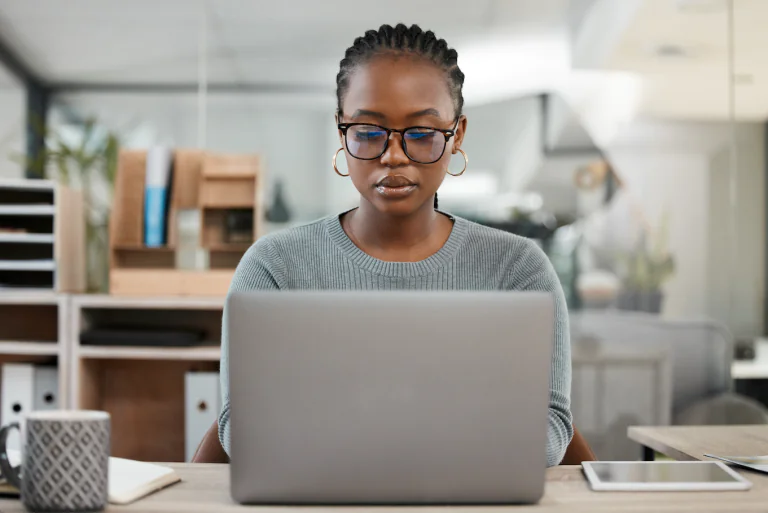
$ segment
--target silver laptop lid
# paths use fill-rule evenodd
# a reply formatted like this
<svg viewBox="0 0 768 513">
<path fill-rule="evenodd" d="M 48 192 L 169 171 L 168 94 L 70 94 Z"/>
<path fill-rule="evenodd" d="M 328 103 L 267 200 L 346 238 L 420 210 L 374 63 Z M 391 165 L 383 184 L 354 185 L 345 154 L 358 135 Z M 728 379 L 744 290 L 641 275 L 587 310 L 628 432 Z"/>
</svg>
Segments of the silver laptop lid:
<svg viewBox="0 0 768 513">
<path fill-rule="evenodd" d="M 546 293 L 469 292 L 324 292 L 253 292 L 232 294 L 228 301 L 231 427 L 231 486 L 234 499 L 248 503 L 535 503 L 543 493 L 546 451 L 550 358 L 554 334 L 553 299 Z"/>
</svg>

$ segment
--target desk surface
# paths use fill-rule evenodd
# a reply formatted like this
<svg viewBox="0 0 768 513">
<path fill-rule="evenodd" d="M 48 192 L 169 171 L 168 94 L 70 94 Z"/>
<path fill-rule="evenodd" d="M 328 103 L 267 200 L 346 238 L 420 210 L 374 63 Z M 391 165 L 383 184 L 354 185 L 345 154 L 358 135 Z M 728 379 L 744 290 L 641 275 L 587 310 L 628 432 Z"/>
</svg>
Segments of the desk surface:
<svg viewBox="0 0 768 513">
<path fill-rule="evenodd" d="M 548 469 L 545 495 L 539 505 L 522 507 L 347 507 L 343 508 L 321 507 L 261 507 L 249 508 L 263 513 L 330 513 L 334 512 L 355 513 L 478 513 L 478 509 L 495 513 L 556 512 L 581 513 L 629 511 L 678 512 L 753 511 L 765 512 L 768 501 L 768 477 L 749 473 L 747 478 L 753 482 L 753 489 L 746 492 L 695 492 L 659 493 L 593 492 L 588 488 L 579 467 L 561 467 Z M 227 465 L 207 465 L 173 464 L 183 481 L 179 483 L 128 506 L 109 506 L 108 511 L 129 513 L 133 512 L 154 513 L 230 512 L 248 510 L 233 503 L 229 496 L 229 470 Z M 25 511 L 18 501 L 0 500 L 0 510 L 4 513 L 20 513 Z"/>
<path fill-rule="evenodd" d="M 630 427 L 628 431 L 629 438 L 643 445 L 677 460 L 710 460 L 703 455 L 707 453 L 723 456 L 768 455 L 768 425 L 752 425 L 750 426 L 689 426 L 645 427 Z"/>
</svg>

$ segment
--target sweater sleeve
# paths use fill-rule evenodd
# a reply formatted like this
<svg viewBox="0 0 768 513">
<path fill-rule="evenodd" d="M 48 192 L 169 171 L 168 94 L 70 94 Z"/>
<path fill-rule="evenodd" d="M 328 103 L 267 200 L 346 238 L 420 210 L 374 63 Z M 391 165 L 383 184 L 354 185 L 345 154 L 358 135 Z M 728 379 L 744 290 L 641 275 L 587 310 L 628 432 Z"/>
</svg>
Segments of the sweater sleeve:
<svg viewBox="0 0 768 513">
<path fill-rule="evenodd" d="M 238 265 L 229 288 L 229 294 L 237 291 L 279 289 L 285 275 L 283 262 L 275 246 L 268 237 L 259 240 L 245 253 Z M 220 442 L 226 453 L 230 455 L 230 431 L 229 427 L 230 413 L 229 390 L 229 343 L 227 325 L 228 312 L 225 305 L 222 318 L 221 358 L 220 365 L 220 372 L 221 410 L 218 417 L 218 429 Z"/>
<path fill-rule="evenodd" d="M 554 466 L 560 463 L 573 436 L 573 422 L 570 405 L 571 371 L 571 356 L 569 318 L 564 294 L 556 273 L 545 253 L 534 243 L 527 239 L 521 239 L 524 243 L 520 257 L 514 261 L 511 271 L 512 289 L 517 290 L 550 292 L 554 298 L 555 310 L 555 335 L 550 370 L 550 394 L 548 416 L 548 425 L 546 457 L 548 466 Z"/>
</svg>

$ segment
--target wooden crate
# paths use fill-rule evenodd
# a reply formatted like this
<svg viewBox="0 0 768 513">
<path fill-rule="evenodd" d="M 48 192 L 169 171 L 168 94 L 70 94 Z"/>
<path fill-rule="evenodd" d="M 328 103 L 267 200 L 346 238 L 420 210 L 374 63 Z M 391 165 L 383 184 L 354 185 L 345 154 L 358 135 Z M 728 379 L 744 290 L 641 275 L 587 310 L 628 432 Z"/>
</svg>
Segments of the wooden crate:
<svg viewBox="0 0 768 513">
<path fill-rule="evenodd" d="M 201 246 L 209 251 L 209 264 L 212 269 L 225 269 L 234 268 L 250 245 L 239 241 L 233 242 L 226 240 L 226 219 L 229 211 L 247 209 L 251 211 L 253 228 L 252 240 L 256 240 L 261 233 L 263 208 L 258 208 L 262 204 L 263 176 L 260 157 L 253 155 L 206 154 L 202 164 L 199 201 L 198 205 L 201 211 L 202 226 L 201 233 Z"/>
</svg>

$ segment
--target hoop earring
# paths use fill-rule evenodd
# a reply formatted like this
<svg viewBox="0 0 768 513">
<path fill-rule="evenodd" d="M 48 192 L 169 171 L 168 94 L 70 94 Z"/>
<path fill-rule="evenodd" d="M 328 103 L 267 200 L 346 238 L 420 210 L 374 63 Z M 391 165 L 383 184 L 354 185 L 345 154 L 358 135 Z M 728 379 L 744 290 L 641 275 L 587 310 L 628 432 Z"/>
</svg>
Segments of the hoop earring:
<svg viewBox="0 0 768 513">
<path fill-rule="evenodd" d="M 333 157 L 332 162 L 333 167 L 334 171 L 340 176 L 343 177 L 347 177 L 350 175 L 348 174 L 342 174 L 338 169 L 336 163 L 338 154 L 345 149 L 342 147 L 336 151 L 336 152 Z"/>
<path fill-rule="evenodd" d="M 446 171 L 446 173 L 452 176 L 456 177 L 460 176 L 466 171 L 468 163 L 468 157 L 467 155 L 462 149 L 456 148 L 458 152 L 460 152 L 462 155 L 464 159 L 464 166 L 462 170 L 458 173 L 455 174 L 448 171 Z"/>
</svg>

